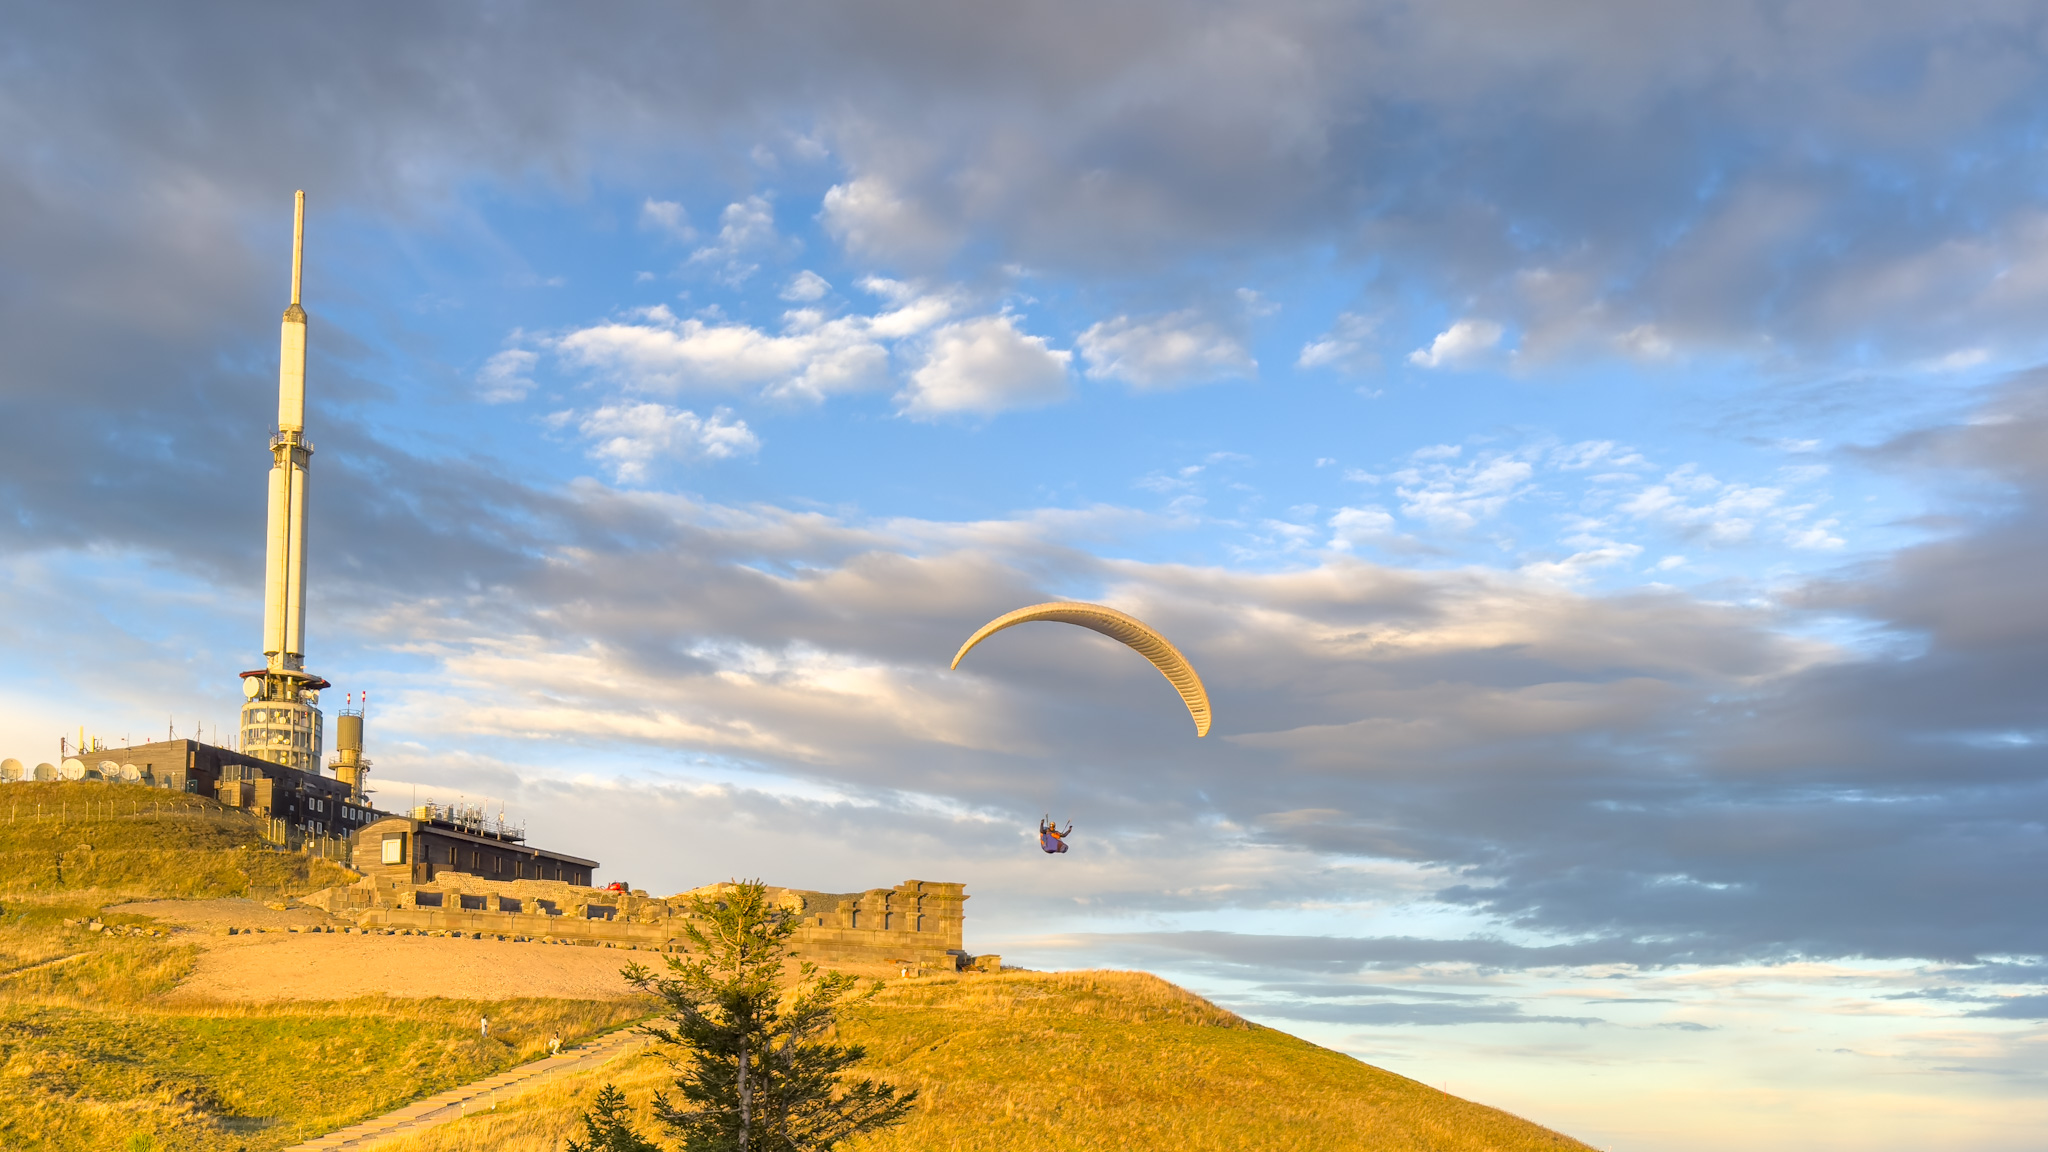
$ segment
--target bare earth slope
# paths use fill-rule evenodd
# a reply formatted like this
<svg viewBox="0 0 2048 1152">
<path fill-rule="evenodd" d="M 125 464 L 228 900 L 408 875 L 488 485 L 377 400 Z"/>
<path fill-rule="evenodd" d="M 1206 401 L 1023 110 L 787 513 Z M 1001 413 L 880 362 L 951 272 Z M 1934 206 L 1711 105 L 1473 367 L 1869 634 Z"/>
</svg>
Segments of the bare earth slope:
<svg viewBox="0 0 2048 1152">
<path fill-rule="evenodd" d="M 602 949 L 424 936 L 368 936 L 339 932 L 289 931 L 343 923 L 309 908 L 276 911 L 246 900 L 140 902 L 115 906 L 109 912 L 133 914 L 194 930 L 188 938 L 201 947 L 191 974 L 166 999 L 167 1004 L 203 1001 L 332 1001 L 367 996 L 422 997 L 480 1000 L 527 997 L 593 1000 L 625 998 L 629 990 L 618 974 L 630 953 Z M 225 935 L 226 927 L 263 928 L 267 931 Z"/>
</svg>

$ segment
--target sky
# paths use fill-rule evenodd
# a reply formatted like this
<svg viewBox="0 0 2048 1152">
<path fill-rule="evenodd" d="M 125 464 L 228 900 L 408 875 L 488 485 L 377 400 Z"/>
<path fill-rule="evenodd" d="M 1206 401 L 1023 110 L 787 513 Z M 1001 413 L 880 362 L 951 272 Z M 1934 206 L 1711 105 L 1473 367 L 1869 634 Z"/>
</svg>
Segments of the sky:
<svg viewBox="0 0 2048 1152">
<path fill-rule="evenodd" d="M 47 760 L 79 728 L 110 742 L 228 732 L 260 646 L 261 529 L 294 189 L 306 189 L 311 467 L 309 667 L 369 703 L 376 801 L 483 800 L 632 885 L 668 892 L 741 875 L 832 892 L 926 878 L 969 885 L 968 949 L 1032 967 L 1140 966 L 1264 1022 L 1616 1150 L 2037 1150 L 2048 1124 L 2048 705 L 2048 371 L 2048 4 L 1501 1 L 1028 4 L 783 0 L 763 5 L 131 5 L 123 13 L 8 3 L 0 94 L 0 754 Z M 1216 727 L 1199 741 L 1170 686 L 1137 656 L 1090 632 L 1046 624 L 1005 631 L 949 673 L 957 644 L 998 613 L 1050 598 L 1109 603 L 1170 635 L 1208 683 Z M 1069 855 L 1043 857 L 1032 833 L 1044 813 L 1077 825 Z"/>
</svg>

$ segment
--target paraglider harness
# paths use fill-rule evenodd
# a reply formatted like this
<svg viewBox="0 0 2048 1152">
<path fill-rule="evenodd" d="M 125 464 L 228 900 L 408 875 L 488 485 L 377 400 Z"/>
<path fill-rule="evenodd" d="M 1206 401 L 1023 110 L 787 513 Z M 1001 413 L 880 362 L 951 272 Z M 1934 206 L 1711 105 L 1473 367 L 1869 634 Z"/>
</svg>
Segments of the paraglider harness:
<svg viewBox="0 0 2048 1152">
<path fill-rule="evenodd" d="M 1072 833 L 1073 825 L 1071 820 L 1065 830 L 1060 830 L 1048 815 L 1041 820 L 1039 832 L 1042 851 L 1049 854 L 1068 852 L 1068 846 L 1063 839 Z"/>
</svg>

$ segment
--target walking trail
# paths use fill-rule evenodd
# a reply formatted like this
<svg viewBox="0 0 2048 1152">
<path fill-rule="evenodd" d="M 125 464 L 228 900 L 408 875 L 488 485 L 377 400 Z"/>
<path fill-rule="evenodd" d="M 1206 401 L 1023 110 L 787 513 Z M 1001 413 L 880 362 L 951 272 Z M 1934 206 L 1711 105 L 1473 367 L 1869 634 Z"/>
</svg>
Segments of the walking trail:
<svg viewBox="0 0 2048 1152">
<path fill-rule="evenodd" d="M 493 1103 L 527 1091 L 560 1077 L 594 1068 L 641 1049 L 649 1040 L 630 1027 L 573 1048 L 566 1048 L 557 1056 L 541 1059 L 441 1093 L 364 1122 L 288 1148 L 282 1152 L 328 1152 L 332 1150 L 366 1150 L 391 1140 L 419 1133 L 472 1112 L 491 1108 Z"/>
</svg>

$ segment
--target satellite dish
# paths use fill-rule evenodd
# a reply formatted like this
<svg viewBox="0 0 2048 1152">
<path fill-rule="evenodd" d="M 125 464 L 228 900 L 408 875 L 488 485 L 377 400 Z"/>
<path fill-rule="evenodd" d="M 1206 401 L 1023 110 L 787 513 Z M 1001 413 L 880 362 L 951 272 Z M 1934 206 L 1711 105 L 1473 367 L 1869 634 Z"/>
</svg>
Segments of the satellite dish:
<svg viewBox="0 0 2048 1152">
<path fill-rule="evenodd" d="M 245 697 L 251 700 L 256 699 L 262 689 L 262 684 L 260 679 L 253 677 L 244 677 L 243 682 Z"/>
<path fill-rule="evenodd" d="M 54 765 L 44 762 L 38 764 L 34 771 L 34 780 L 47 782 L 59 779 L 59 771 Z"/>
<path fill-rule="evenodd" d="M 0 761 L 0 782 L 18 782 L 24 778 L 24 765 L 18 759 L 8 758 Z"/>
<path fill-rule="evenodd" d="M 138 782 L 141 778 L 142 772 L 135 764 L 122 764 L 119 770 L 121 779 L 127 782 Z"/>
<path fill-rule="evenodd" d="M 82 780 L 87 772 L 84 762 L 76 758 L 67 758 L 61 764 L 61 774 L 63 779 L 74 781 Z"/>
</svg>

